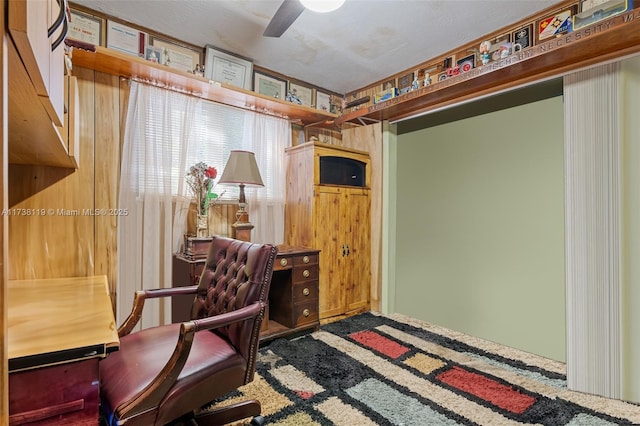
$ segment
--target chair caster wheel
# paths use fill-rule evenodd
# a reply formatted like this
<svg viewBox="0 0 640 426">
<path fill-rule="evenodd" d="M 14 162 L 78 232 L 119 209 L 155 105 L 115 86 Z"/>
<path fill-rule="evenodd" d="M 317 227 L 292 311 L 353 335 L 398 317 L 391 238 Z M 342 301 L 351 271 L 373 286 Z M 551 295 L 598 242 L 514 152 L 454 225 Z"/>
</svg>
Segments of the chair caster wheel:
<svg viewBox="0 0 640 426">
<path fill-rule="evenodd" d="M 263 416 L 255 416 L 250 423 L 251 426 L 262 426 L 266 424 Z"/>
</svg>

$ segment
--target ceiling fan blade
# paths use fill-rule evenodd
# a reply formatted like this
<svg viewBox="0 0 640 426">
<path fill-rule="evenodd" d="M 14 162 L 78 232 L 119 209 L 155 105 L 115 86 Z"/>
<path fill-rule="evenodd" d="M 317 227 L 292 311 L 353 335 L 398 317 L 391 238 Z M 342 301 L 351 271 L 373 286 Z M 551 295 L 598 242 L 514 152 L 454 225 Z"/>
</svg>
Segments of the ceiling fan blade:
<svg viewBox="0 0 640 426">
<path fill-rule="evenodd" d="M 263 36 L 270 37 L 279 37 L 283 34 L 305 9 L 299 0 L 284 0 L 279 8 L 264 31 Z"/>
</svg>

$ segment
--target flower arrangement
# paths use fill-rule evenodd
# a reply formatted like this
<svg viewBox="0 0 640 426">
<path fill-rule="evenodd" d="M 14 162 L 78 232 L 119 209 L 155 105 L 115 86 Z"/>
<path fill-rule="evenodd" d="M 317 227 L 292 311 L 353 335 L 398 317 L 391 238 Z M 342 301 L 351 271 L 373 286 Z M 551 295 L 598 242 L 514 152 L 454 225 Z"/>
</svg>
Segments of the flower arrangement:
<svg viewBox="0 0 640 426">
<path fill-rule="evenodd" d="M 208 206 L 211 199 L 217 198 L 217 196 L 211 192 L 214 180 L 217 176 L 217 168 L 209 166 L 203 162 L 199 162 L 190 167 L 190 168 L 186 175 L 186 181 L 192 193 L 196 200 L 199 215 L 207 215 L 208 211 Z"/>
</svg>

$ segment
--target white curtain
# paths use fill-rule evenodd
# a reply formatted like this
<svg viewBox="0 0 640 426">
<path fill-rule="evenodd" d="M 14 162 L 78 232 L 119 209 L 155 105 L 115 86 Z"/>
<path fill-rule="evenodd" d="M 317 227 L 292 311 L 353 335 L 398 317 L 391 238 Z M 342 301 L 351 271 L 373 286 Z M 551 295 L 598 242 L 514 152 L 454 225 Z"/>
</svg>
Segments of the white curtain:
<svg viewBox="0 0 640 426">
<path fill-rule="evenodd" d="M 181 241 L 184 230 L 189 199 L 182 197 L 174 198 L 173 169 L 185 170 L 188 152 L 195 148 L 190 130 L 193 126 L 200 99 L 146 85 L 132 82 L 123 146 L 119 199 L 119 207 L 128 211 L 128 215 L 118 217 L 118 269 L 117 316 L 118 324 L 122 323 L 130 311 L 135 290 L 172 287 L 171 263 L 173 250 Z M 170 300 L 157 300 L 147 300 L 141 322 L 142 328 L 170 322 Z M 183 142 L 181 149 L 172 149 L 172 142 L 176 137 Z M 178 179 L 178 193 L 184 193 L 184 179 Z M 173 201 L 176 200 L 174 218 Z"/>
<path fill-rule="evenodd" d="M 181 249 L 190 200 L 187 194 L 185 175 L 188 168 L 197 161 L 206 161 L 219 167 L 220 173 L 230 149 L 244 149 L 254 152 L 265 184 L 265 188 L 247 188 L 246 193 L 251 223 L 255 225 L 251 241 L 281 244 L 284 237 L 285 168 L 284 151 L 291 141 L 291 126 L 287 120 L 216 104 L 183 94 L 139 83 L 132 82 L 124 139 L 119 196 L 119 207 L 128 210 L 129 214 L 118 218 L 118 271 L 117 316 L 118 324 L 122 323 L 131 309 L 134 292 L 141 289 L 172 287 L 172 256 Z M 146 301 L 141 324 L 143 328 L 171 322 L 171 300 L 167 299 Z"/>
<path fill-rule="evenodd" d="M 261 243 L 269 243 L 282 244 L 284 237 L 284 214 L 286 183 L 285 148 L 290 145 L 291 137 L 291 124 L 286 120 L 247 111 L 245 117 L 245 126 L 243 134 L 243 149 L 254 152 L 259 169 L 264 181 L 266 173 L 270 173 L 269 183 L 263 188 L 246 188 L 245 193 L 248 205 L 249 219 L 254 226 L 251 241 Z"/>
</svg>

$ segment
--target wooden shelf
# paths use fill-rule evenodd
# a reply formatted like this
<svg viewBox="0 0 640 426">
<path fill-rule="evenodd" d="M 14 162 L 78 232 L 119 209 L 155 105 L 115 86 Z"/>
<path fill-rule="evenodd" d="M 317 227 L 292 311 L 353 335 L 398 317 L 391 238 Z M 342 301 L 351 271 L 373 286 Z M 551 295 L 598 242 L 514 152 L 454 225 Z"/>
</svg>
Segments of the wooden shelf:
<svg viewBox="0 0 640 426">
<path fill-rule="evenodd" d="M 363 124 L 385 120 L 395 121 L 478 97 L 510 89 L 533 82 L 559 76 L 592 65 L 640 53 L 640 8 L 536 45 L 518 52 L 510 57 L 475 68 L 469 71 L 378 104 L 342 115 L 336 121 L 336 125 L 348 122 Z"/>
<path fill-rule="evenodd" d="M 104 47 L 96 46 L 96 52 L 75 48 L 73 49 L 72 58 L 73 65 L 123 77 L 140 79 L 164 87 L 175 88 L 181 91 L 185 91 L 199 97 L 227 105 L 283 117 L 303 125 L 331 126 L 338 115 L 264 96 L 254 92 L 222 83 L 214 82 L 199 76 L 180 71 L 133 56 L 118 52 Z"/>
</svg>

